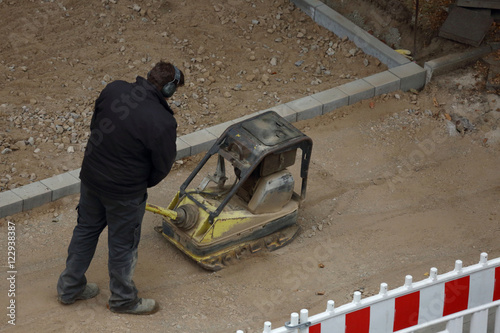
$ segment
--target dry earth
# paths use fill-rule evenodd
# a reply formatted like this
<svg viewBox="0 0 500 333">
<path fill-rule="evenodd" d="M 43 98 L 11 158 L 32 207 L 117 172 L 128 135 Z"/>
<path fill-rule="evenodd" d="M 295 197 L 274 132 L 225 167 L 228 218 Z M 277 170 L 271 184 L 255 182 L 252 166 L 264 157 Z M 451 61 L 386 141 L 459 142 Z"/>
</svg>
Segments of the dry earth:
<svg viewBox="0 0 500 333">
<path fill-rule="evenodd" d="M 108 290 L 106 231 L 103 235 L 87 277 L 100 285 L 102 292 L 97 298 L 65 307 L 56 302 L 55 283 L 64 266 L 66 251 L 76 219 L 77 194 L 31 211 L 0 220 L 3 238 L 7 236 L 7 220 L 16 223 L 16 327 L 9 326 L 6 315 L 0 325 L 0 330 L 51 332 L 134 332 L 141 331 L 184 332 L 261 332 L 264 320 L 271 320 L 274 327 L 282 326 L 291 313 L 307 307 L 313 314 L 325 310 L 327 299 L 334 299 L 337 306 L 350 301 L 353 291 L 360 289 L 365 297 L 378 292 L 379 283 L 386 281 L 391 289 L 402 285 L 407 274 L 420 281 L 433 265 L 442 273 L 452 269 L 456 258 L 464 261 L 464 266 L 476 263 L 484 250 L 492 258 L 500 256 L 500 175 L 497 168 L 500 161 L 500 98 L 484 89 L 485 69 L 479 64 L 435 79 L 419 93 L 398 92 L 342 108 L 320 117 L 295 124 L 314 141 L 307 199 L 300 211 L 301 235 L 296 241 L 276 252 L 257 254 L 215 273 L 206 272 L 177 251 L 152 229 L 162 221 L 158 216 L 146 213 L 135 280 L 142 297 L 155 297 L 163 307 L 156 315 L 141 317 L 115 315 L 106 310 Z M 0 155 L 0 172 L 4 189 L 79 167 L 93 101 L 105 82 L 117 78 L 129 80 L 146 72 L 159 57 L 174 61 L 186 72 L 188 85 L 174 97 L 180 135 L 319 91 L 383 70 L 385 66 L 357 51 L 352 43 L 341 40 L 312 23 L 308 17 L 285 1 L 168 2 L 103 1 L 22 2 L 0 1 L 3 20 L 0 49 L 2 70 L 0 145 L 11 152 Z M 195 156 L 177 164 L 165 181 L 150 191 L 150 202 L 165 206 L 201 157 Z M 1 279 L 2 304 L 7 305 L 7 281 Z M 0 242 L 0 248 L 7 258 L 6 242 Z"/>
<path fill-rule="evenodd" d="M 145 75 L 158 59 L 172 61 L 186 73 L 186 87 L 173 97 L 171 103 L 177 115 L 181 135 L 296 99 L 386 69 L 379 61 L 360 52 L 352 42 L 340 40 L 330 32 L 320 28 L 290 2 L 282 0 L 270 2 L 234 0 L 225 2 L 211 1 L 196 2 L 138 1 L 95 1 L 49 1 L 22 3 L 18 1 L 4 1 L 0 3 L 0 12 L 5 23 L 0 27 L 2 42 L 0 48 L 2 68 L 0 119 L 1 189 L 9 189 L 79 167 L 89 134 L 88 129 L 95 99 L 105 84 L 115 79 L 134 80 L 137 75 Z"/>
</svg>

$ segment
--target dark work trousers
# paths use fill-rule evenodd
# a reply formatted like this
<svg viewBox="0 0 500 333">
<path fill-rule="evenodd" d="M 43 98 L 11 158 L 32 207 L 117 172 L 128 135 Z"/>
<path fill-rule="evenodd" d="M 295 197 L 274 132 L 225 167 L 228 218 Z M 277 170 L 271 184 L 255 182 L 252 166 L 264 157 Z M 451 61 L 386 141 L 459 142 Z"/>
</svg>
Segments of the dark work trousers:
<svg viewBox="0 0 500 333">
<path fill-rule="evenodd" d="M 131 200 L 114 200 L 104 197 L 81 184 L 80 200 L 78 207 L 78 218 L 68 250 L 68 257 L 66 263 L 66 268 L 62 273 L 58 281 L 57 290 L 60 298 L 66 301 L 74 299 L 83 292 L 87 283 L 85 274 L 90 264 L 95 252 L 99 237 L 104 228 L 108 225 L 108 248 L 109 252 L 108 265 L 111 295 L 109 301 L 110 308 L 117 309 L 129 309 L 139 302 L 138 292 L 132 279 L 137 260 L 142 221 L 145 211 L 147 194 Z"/>
</svg>

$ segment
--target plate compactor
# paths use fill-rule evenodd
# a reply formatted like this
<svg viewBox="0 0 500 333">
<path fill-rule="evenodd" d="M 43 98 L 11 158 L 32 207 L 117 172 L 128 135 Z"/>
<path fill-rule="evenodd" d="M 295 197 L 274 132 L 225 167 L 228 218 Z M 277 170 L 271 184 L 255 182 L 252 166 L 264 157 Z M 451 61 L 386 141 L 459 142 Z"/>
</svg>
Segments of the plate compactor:
<svg viewBox="0 0 500 333">
<path fill-rule="evenodd" d="M 220 269 L 245 253 L 253 253 L 266 249 L 270 251 L 280 248 L 293 240 L 300 228 L 297 222 L 299 204 L 305 199 L 308 171 L 313 141 L 275 112 L 269 111 L 229 126 L 207 153 L 181 187 L 167 208 L 147 204 L 146 210 L 165 216 L 161 227 L 156 228 L 164 237 L 205 269 L 215 271 Z M 188 189 L 204 166 L 212 157 L 217 158 L 215 171 L 202 179 L 196 189 Z M 296 186 L 291 168 L 295 163 L 298 149 L 302 152 L 300 169 L 294 173 L 300 174 L 302 182 Z M 226 161 L 233 167 L 226 170 Z"/>
</svg>

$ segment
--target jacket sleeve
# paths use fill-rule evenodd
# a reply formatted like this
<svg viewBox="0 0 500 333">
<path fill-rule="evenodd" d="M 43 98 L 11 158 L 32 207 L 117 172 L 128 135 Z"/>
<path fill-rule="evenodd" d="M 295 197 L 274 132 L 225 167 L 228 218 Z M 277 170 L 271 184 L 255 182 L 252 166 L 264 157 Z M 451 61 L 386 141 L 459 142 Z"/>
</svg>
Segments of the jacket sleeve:
<svg viewBox="0 0 500 333">
<path fill-rule="evenodd" d="M 107 89 L 105 88 L 100 94 L 96 100 L 94 104 L 94 112 L 93 112 L 90 124 L 90 130 L 92 130 L 97 127 L 97 115 L 100 109 L 100 105 L 104 99 L 106 94 L 107 94 Z"/>
<path fill-rule="evenodd" d="M 176 157 L 176 123 L 172 123 L 168 129 L 163 129 L 163 133 L 155 140 L 154 145 L 150 148 L 151 156 L 151 168 L 147 186 L 152 187 L 156 185 L 166 177 L 170 171 Z"/>
</svg>

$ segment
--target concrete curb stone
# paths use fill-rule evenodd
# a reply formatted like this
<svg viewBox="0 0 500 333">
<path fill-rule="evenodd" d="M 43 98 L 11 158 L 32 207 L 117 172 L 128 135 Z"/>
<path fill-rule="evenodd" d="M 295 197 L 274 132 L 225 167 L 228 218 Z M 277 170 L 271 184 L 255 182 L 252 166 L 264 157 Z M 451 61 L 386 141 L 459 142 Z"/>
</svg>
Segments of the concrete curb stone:
<svg viewBox="0 0 500 333">
<path fill-rule="evenodd" d="M 393 74 L 389 71 L 383 71 L 385 72 L 378 73 L 364 78 L 364 80 L 370 84 L 375 87 L 374 95 L 376 96 L 392 92 L 392 91 L 396 91 L 400 89 L 400 78 Z"/>
<path fill-rule="evenodd" d="M 73 194 L 78 193 L 80 189 L 80 180 L 69 172 L 61 174 L 40 181 L 40 183 L 48 188 L 52 193 L 51 197 L 51 201 L 54 201 L 65 196 Z"/>
<path fill-rule="evenodd" d="M 251 114 L 250 114 L 237 118 L 233 120 L 236 124 L 237 123 L 242 121 L 253 117 L 264 112 L 263 110 L 255 112 Z"/>
<path fill-rule="evenodd" d="M 210 133 L 207 129 L 203 129 L 195 132 L 190 133 L 181 137 L 184 142 L 191 147 L 190 155 L 195 155 L 201 152 L 208 150 L 213 144 L 216 141 L 217 137 Z"/>
<path fill-rule="evenodd" d="M 178 160 L 186 157 L 191 156 L 191 146 L 182 139 L 182 137 L 177 137 L 176 142 L 177 149 L 176 160 Z"/>
<path fill-rule="evenodd" d="M 70 174 L 74 177 L 78 179 L 80 179 L 79 175 L 80 177 L 80 174 L 81 168 L 80 168 L 67 172 Z"/>
<path fill-rule="evenodd" d="M 23 200 L 22 211 L 26 211 L 44 204 L 51 202 L 52 195 L 52 191 L 48 187 L 44 185 L 40 182 L 36 182 L 17 188 L 10 190 L 17 195 Z"/>
<path fill-rule="evenodd" d="M 318 0 L 292 0 L 293 3 L 300 9 L 309 16 L 313 18 L 315 17 L 315 14 L 317 7 L 325 5 L 322 1 Z"/>
<path fill-rule="evenodd" d="M 359 79 L 354 81 L 344 84 L 337 88 L 347 95 L 348 95 L 349 100 L 348 104 L 351 105 L 356 103 L 361 100 L 370 98 L 374 97 L 375 91 L 375 87 L 363 79 Z"/>
<path fill-rule="evenodd" d="M 424 68 L 426 71 L 426 83 L 430 82 L 433 75 L 439 75 L 464 66 L 495 50 L 491 45 L 485 45 L 485 46 L 470 50 L 462 53 L 450 54 L 424 63 Z"/>
<path fill-rule="evenodd" d="M 349 96 L 338 88 L 332 88 L 312 95 L 312 97 L 320 102 L 323 106 L 322 110 L 322 114 L 325 114 L 343 106 L 349 105 Z"/>
<path fill-rule="evenodd" d="M 208 128 L 206 128 L 208 132 L 215 136 L 217 138 L 219 138 L 224 132 L 228 127 L 236 123 L 236 122 L 231 120 L 224 123 L 219 124 Z"/>
<path fill-rule="evenodd" d="M 330 112 L 340 107 L 353 104 L 363 99 L 397 90 L 419 89 L 425 85 L 426 70 L 413 63 L 348 20 L 319 0 L 290 0 L 308 15 L 318 24 L 333 32 L 342 38 L 347 36 L 360 48 L 366 53 L 375 57 L 388 66 L 391 70 L 361 79 L 305 97 L 261 111 L 221 124 L 182 136 L 177 138 L 177 152 L 176 159 L 184 158 L 208 150 L 227 127 L 226 125 L 244 120 L 266 111 L 273 110 L 290 122 L 294 122 L 311 118 Z M 53 177 L 8 191 L 0 192 L 0 218 L 31 209 L 70 194 L 78 193 L 80 184 L 79 177 L 80 169 L 75 169 L 62 175 Z"/>
<path fill-rule="evenodd" d="M 410 63 L 403 65 L 389 69 L 390 72 L 400 78 L 400 90 L 405 91 L 412 89 L 420 89 L 424 87 L 426 82 L 426 71 L 421 67 L 415 63 Z"/>
<path fill-rule="evenodd" d="M 367 54 L 375 57 L 390 68 L 402 65 L 411 61 L 362 29 L 340 14 L 325 4 L 318 5 L 316 0 L 291 0 L 300 8 L 307 7 L 307 4 L 315 9 L 304 12 L 311 13 L 311 18 L 318 24 L 331 31 L 341 38 L 347 37 L 352 41 Z"/>
<path fill-rule="evenodd" d="M 297 112 L 288 105 L 286 104 L 281 104 L 265 110 L 263 111 L 266 112 L 272 110 L 274 111 L 286 120 L 292 123 L 297 121 Z"/>
<path fill-rule="evenodd" d="M 318 116 L 322 114 L 322 108 L 323 108 L 322 104 L 311 96 L 307 96 L 302 98 L 286 103 L 287 106 L 296 111 L 297 117 L 297 121 L 309 119 Z"/>
<path fill-rule="evenodd" d="M 15 214 L 21 212 L 23 209 L 23 199 L 16 194 L 11 190 L 7 190 L 9 191 L 0 192 L 0 217 L 3 217 Z"/>
</svg>

